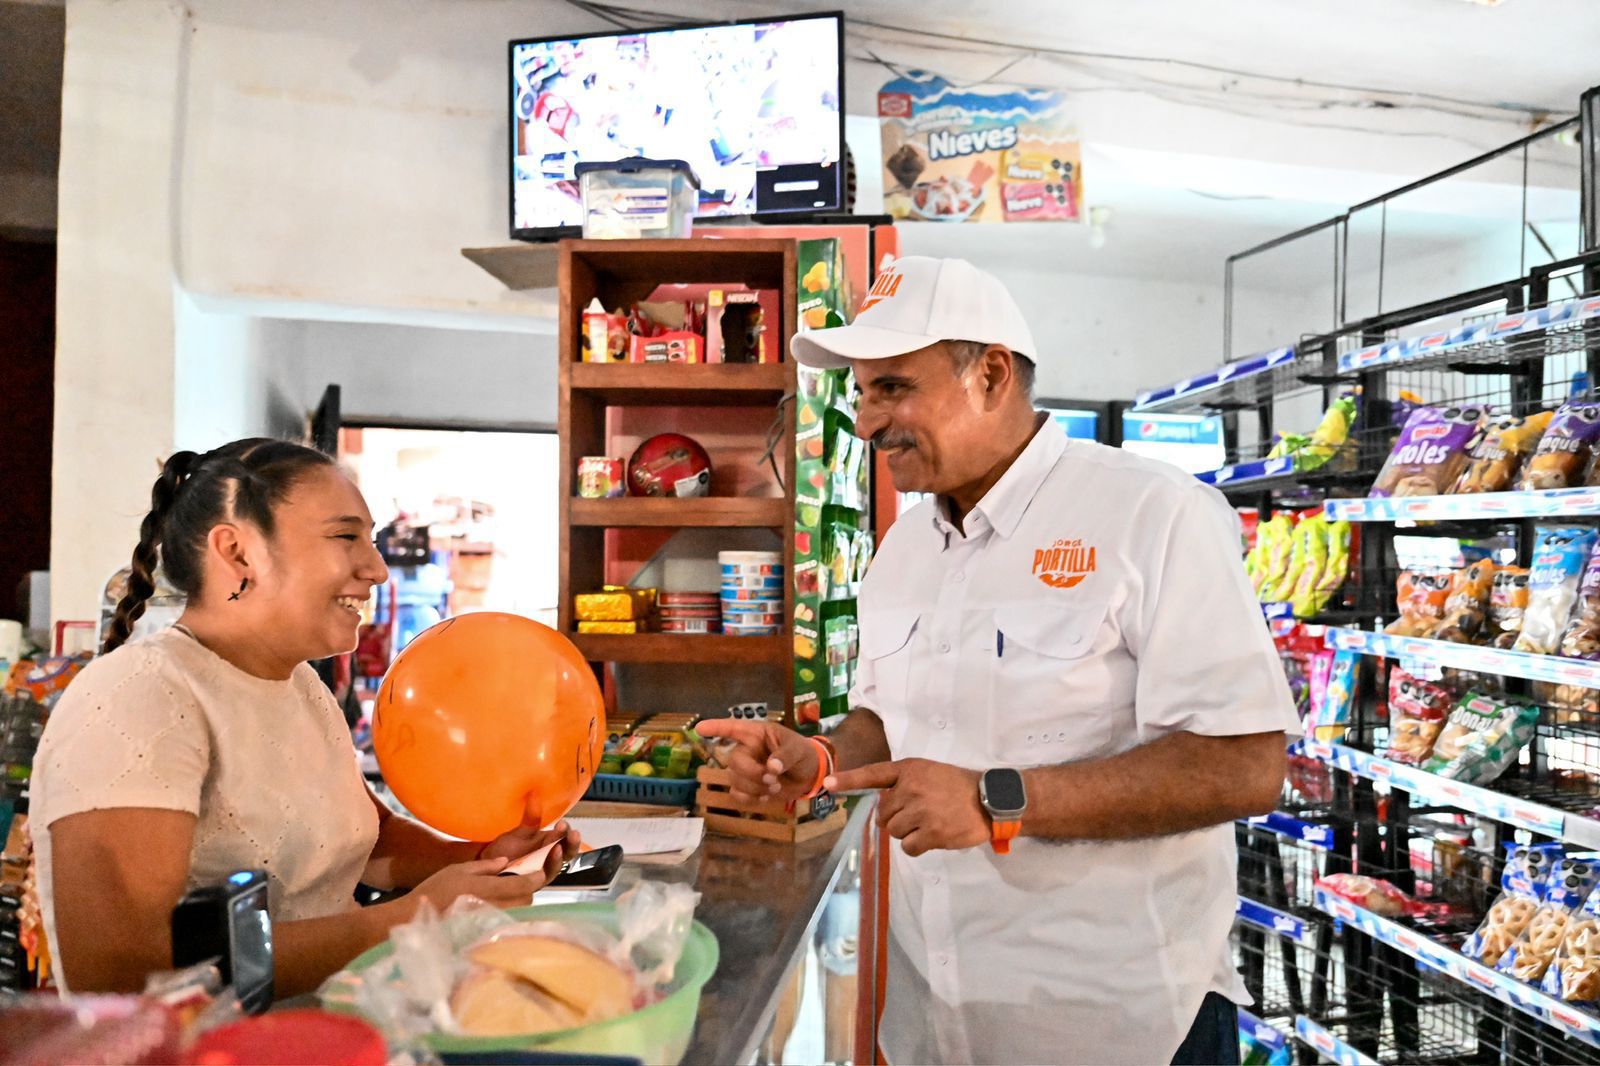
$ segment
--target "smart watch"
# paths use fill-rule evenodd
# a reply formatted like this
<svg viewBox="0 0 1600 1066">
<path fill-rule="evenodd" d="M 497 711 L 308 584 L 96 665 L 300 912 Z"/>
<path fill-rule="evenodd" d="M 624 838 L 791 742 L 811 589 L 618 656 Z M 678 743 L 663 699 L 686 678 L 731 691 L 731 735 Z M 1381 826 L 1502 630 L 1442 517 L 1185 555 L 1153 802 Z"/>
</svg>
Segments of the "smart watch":
<svg viewBox="0 0 1600 1066">
<path fill-rule="evenodd" d="M 1020 832 L 1021 820 L 1027 805 L 1026 792 L 1022 775 L 1016 769 L 998 768 L 987 770 L 980 779 L 979 798 L 992 823 L 991 845 L 996 854 L 1007 854 L 1010 849 L 1010 842 Z"/>
</svg>

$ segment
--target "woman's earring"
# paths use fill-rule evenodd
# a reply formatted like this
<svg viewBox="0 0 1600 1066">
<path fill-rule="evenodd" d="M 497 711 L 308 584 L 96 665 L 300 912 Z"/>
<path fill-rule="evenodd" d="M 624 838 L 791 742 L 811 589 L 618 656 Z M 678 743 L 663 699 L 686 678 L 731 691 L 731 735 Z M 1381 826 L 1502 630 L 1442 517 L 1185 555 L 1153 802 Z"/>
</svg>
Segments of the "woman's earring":
<svg viewBox="0 0 1600 1066">
<path fill-rule="evenodd" d="M 239 600 L 241 596 L 247 588 L 249 583 L 248 578 L 244 578 L 238 591 L 229 595 L 229 601 L 235 601 Z"/>
</svg>

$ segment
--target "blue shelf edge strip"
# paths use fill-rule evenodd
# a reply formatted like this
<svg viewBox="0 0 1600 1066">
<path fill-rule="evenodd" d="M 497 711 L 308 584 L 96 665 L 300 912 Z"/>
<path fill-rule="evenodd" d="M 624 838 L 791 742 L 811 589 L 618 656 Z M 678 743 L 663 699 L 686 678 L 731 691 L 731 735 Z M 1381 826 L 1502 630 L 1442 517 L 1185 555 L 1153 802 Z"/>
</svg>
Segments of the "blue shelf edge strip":
<svg viewBox="0 0 1600 1066">
<path fill-rule="evenodd" d="M 1250 817 L 1241 821 L 1248 826 L 1265 829 L 1278 835 L 1309 844 L 1322 850 L 1328 850 L 1332 847 L 1333 831 L 1331 827 L 1303 821 L 1285 813 L 1276 811 L 1266 815 Z"/>
<path fill-rule="evenodd" d="M 1520 981 L 1447 948 L 1418 933 L 1319 888 L 1315 892 L 1315 904 L 1318 909 L 1421 962 L 1431 968 L 1521 1011 L 1570 1036 L 1594 1047 L 1600 1047 L 1600 1015 L 1593 1015 L 1552 997 Z"/>
<path fill-rule="evenodd" d="M 1284 347 L 1225 364 L 1211 371 L 1179 382 L 1173 385 L 1137 393 L 1132 411 L 1136 412 L 1186 399 L 1291 364 L 1296 358 L 1295 348 Z"/>
<path fill-rule="evenodd" d="M 1600 821 L 1480 787 L 1450 780 L 1428 772 L 1342 745 L 1299 740 L 1292 750 L 1338 769 L 1403 790 L 1433 804 L 1452 807 L 1545 836 L 1561 839 L 1584 848 L 1600 847 Z"/>
<path fill-rule="evenodd" d="M 1600 514 L 1600 488 L 1581 487 L 1538 491 L 1395 498 L 1351 498 L 1326 501 L 1323 506 L 1325 516 L 1331 520 L 1358 522 L 1393 522 L 1439 520 L 1471 520 L 1528 517 L 1586 516 Z"/>
<path fill-rule="evenodd" d="M 1325 1058 L 1344 1066 L 1379 1066 L 1378 1061 L 1365 1055 L 1340 1039 L 1324 1027 L 1302 1014 L 1295 1017 L 1295 1027 L 1297 1037 Z"/>
<path fill-rule="evenodd" d="M 1337 363 L 1341 374 L 1441 355 L 1488 342 L 1504 340 L 1540 330 L 1577 323 L 1600 317 L 1600 297 L 1592 296 L 1558 303 L 1541 309 L 1503 316 L 1494 320 L 1470 324 L 1451 330 L 1386 342 L 1339 355 Z"/>
<path fill-rule="evenodd" d="M 1424 638 L 1403 637 L 1345 627 L 1330 627 L 1325 634 L 1331 648 L 1407 662 L 1423 663 L 1467 671 L 1590 688 L 1600 688 L 1600 662 L 1549 655 L 1541 655 Z"/>
<path fill-rule="evenodd" d="M 1276 1051 L 1288 1047 L 1290 1036 L 1273 1025 L 1262 1020 L 1246 1009 L 1238 1008 L 1238 1022 L 1241 1033 L 1249 1034 L 1255 1042 L 1272 1051 Z"/>
<path fill-rule="evenodd" d="M 1213 471 L 1202 472 L 1194 475 L 1203 483 L 1215 486 L 1228 486 L 1260 479 L 1280 477 L 1294 472 L 1295 468 L 1293 455 L 1225 466 Z"/>
<path fill-rule="evenodd" d="M 1236 905 L 1236 919 L 1271 933 L 1296 941 L 1306 941 L 1308 928 L 1304 920 L 1243 896 L 1239 896 Z"/>
</svg>

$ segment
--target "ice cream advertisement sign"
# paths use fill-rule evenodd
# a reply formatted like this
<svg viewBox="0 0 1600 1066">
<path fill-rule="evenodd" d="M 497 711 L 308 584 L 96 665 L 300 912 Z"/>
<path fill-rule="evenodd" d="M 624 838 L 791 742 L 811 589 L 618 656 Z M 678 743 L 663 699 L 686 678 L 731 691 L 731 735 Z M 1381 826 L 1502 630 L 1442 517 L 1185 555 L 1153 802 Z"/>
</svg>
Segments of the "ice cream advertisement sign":
<svg viewBox="0 0 1600 1066">
<path fill-rule="evenodd" d="M 1084 215 L 1080 142 L 1067 116 L 1065 95 L 1051 90 L 999 85 L 959 87 L 925 71 L 910 71 L 882 86 L 878 98 L 885 173 L 885 211 L 897 219 L 954 222 L 1083 221 Z"/>
</svg>

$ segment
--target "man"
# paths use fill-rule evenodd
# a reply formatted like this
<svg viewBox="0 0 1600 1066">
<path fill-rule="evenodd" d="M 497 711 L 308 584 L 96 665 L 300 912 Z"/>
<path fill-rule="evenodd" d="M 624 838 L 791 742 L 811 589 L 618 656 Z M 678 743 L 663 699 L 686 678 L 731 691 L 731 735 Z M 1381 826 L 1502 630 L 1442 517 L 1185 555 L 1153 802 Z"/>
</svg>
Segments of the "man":
<svg viewBox="0 0 1600 1066">
<path fill-rule="evenodd" d="M 884 452 L 897 490 L 937 493 L 898 520 L 882 544 L 860 594 L 861 659 L 849 717 L 822 744 L 771 724 L 708 721 L 701 732 L 736 740 L 731 767 L 743 792 L 785 802 L 820 790 L 880 789 L 879 823 L 893 839 L 888 989 L 879 1042 L 891 1064 L 950 1062 L 1238 1062 L 1235 1002 L 1247 1002 L 1227 945 L 1236 896 L 1232 820 L 1273 809 L 1284 781 L 1286 736 L 1299 734 L 1287 684 L 1239 561 L 1238 521 L 1219 494 L 1175 468 L 1066 436 L 1030 403 L 1037 347 L 1020 312 L 998 280 L 961 260 L 903 257 L 879 278 L 853 325 L 795 336 L 792 353 L 805 366 L 852 368 L 863 394 L 857 432 Z"/>
</svg>

